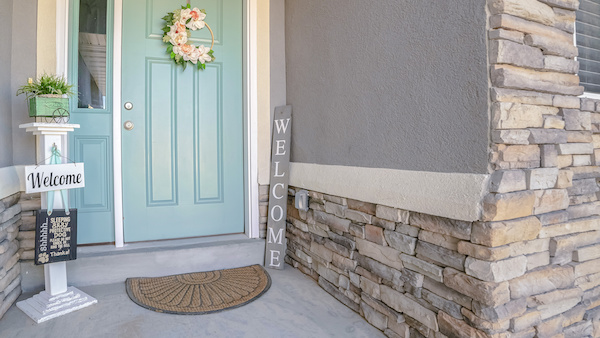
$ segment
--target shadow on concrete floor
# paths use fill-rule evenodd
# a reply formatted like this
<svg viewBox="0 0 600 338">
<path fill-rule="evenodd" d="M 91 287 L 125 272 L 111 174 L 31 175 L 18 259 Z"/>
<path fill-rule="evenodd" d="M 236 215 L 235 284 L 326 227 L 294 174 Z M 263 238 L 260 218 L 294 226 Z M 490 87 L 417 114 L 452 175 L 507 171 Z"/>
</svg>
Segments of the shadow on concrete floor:
<svg viewBox="0 0 600 338">
<path fill-rule="evenodd" d="M 383 333 L 369 324 L 361 317 L 324 291 L 311 279 L 287 265 L 284 270 L 268 270 L 272 280 L 272 285 L 269 291 L 257 300 L 242 307 L 213 314 L 189 316 L 157 313 L 138 306 L 129 299 L 125 290 L 125 283 L 80 287 L 80 289 L 98 300 L 97 304 L 38 325 L 13 305 L 0 321 L 0 337 L 8 338 L 17 337 L 23 338 L 38 337 L 145 337 L 328 337 L 384 337 Z M 33 294 L 24 294 L 18 300 L 29 298 Z"/>
</svg>

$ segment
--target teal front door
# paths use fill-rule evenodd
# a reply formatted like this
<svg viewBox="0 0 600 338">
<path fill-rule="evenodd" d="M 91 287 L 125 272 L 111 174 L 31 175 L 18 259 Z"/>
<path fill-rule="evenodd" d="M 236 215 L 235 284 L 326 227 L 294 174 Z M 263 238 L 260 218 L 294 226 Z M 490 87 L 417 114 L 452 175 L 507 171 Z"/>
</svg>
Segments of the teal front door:
<svg viewBox="0 0 600 338">
<path fill-rule="evenodd" d="M 191 6 L 206 10 L 207 15 L 205 21 L 213 29 L 215 41 L 214 50 L 215 62 L 207 63 L 205 71 L 189 66 L 184 70 L 172 61 L 162 40 L 163 16 L 185 5 L 186 1 L 158 0 L 125 0 L 123 5 L 122 72 L 122 102 L 126 107 L 122 109 L 122 127 L 129 121 L 133 124 L 132 130 L 122 128 L 123 211 L 124 215 L 124 238 L 126 242 L 193 237 L 244 232 L 243 125 L 242 44 L 243 0 L 191 0 Z M 210 47 L 211 37 L 209 30 L 206 28 L 193 32 L 190 39 L 192 44 Z"/>
</svg>

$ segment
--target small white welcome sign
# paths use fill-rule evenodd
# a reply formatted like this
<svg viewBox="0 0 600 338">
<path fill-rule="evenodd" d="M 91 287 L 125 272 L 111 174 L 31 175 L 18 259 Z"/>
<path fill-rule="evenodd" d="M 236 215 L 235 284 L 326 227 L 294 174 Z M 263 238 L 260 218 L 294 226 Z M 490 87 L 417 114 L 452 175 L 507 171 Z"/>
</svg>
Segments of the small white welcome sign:
<svg viewBox="0 0 600 338">
<path fill-rule="evenodd" d="M 70 164 L 58 164 L 34 166 L 29 166 L 25 167 L 26 193 L 31 193 L 70 189 L 77 188 L 81 188 L 85 186 L 84 171 L 84 163 L 72 163 Z"/>
</svg>

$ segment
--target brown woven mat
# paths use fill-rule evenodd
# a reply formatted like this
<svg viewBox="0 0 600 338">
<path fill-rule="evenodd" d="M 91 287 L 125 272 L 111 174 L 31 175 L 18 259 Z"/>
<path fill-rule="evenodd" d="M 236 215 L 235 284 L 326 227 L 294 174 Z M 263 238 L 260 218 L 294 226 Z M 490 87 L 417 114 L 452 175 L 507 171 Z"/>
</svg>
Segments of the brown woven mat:
<svg viewBox="0 0 600 338">
<path fill-rule="evenodd" d="M 154 311 L 166 313 L 192 315 L 211 313 L 242 306 L 258 298 L 270 288 L 271 280 L 264 268 L 259 265 L 253 265 L 247 267 L 176 275 L 152 278 L 130 278 L 126 280 L 126 286 L 129 297 L 137 304 L 143 307 Z"/>
</svg>

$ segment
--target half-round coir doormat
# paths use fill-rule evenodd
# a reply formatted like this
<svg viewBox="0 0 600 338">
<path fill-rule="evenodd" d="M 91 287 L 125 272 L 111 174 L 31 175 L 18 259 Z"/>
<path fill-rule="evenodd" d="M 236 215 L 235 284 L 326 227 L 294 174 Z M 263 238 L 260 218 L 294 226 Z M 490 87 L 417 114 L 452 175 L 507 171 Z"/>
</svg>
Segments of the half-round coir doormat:
<svg viewBox="0 0 600 338">
<path fill-rule="evenodd" d="M 140 306 L 154 311 L 173 314 L 195 315 L 211 313 L 242 306 L 251 302 L 259 297 L 269 289 L 271 284 L 270 276 L 261 265 L 253 265 L 248 267 L 192 273 L 152 278 L 127 278 L 126 287 L 130 299 Z"/>
</svg>

